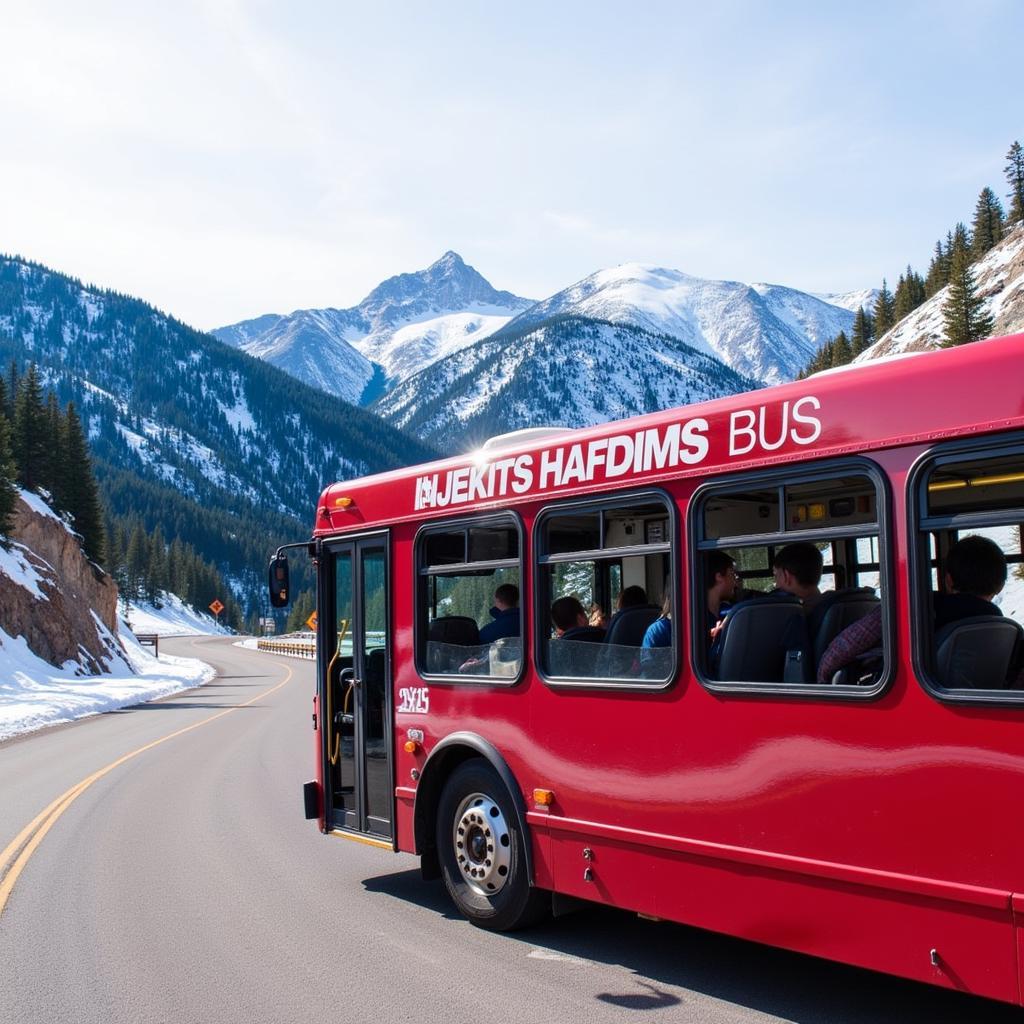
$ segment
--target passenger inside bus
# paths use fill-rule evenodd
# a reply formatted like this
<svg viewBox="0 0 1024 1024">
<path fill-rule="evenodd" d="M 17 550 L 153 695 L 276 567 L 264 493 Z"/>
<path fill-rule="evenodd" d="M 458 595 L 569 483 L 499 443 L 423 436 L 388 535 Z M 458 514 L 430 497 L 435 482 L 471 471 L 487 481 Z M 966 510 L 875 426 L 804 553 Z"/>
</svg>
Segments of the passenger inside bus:
<svg viewBox="0 0 1024 1024">
<path fill-rule="evenodd" d="M 488 611 L 493 621 L 479 628 L 479 643 L 488 645 L 501 638 L 518 637 L 520 633 L 519 588 L 514 584 L 506 583 L 498 586 L 493 594 L 494 606 Z"/>
<path fill-rule="evenodd" d="M 972 535 L 953 543 L 946 555 L 942 591 L 932 592 L 933 648 L 940 684 L 950 688 L 995 688 L 1024 686 L 1021 660 L 1024 655 L 1024 632 L 1013 620 L 1005 618 L 993 599 L 1003 590 L 1007 577 L 1006 559 L 999 547 L 989 538 Z M 869 678 L 881 665 L 882 613 L 880 605 L 837 635 L 822 656 L 818 670 L 818 682 L 834 682 L 844 668 L 847 675 L 838 677 L 840 682 Z"/>
<path fill-rule="evenodd" d="M 710 581 L 707 588 L 705 609 L 708 631 L 708 643 L 713 642 L 721 628 L 724 614 L 739 595 L 741 587 L 741 577 L 737 571 L 734 559 L 724 551 L 711 551 L 707 559 L 707 572 L 706 579 Z"/>
<path fill-rule="evenodd" d="M 822 595 L 819 589 L 823 568 L 823 559 L 821 551 L 813 544 L 808 542 L 795 542 L 784 546 L 776 552 L 773 561 L 773 573 L 777 591 L 790 594 L 798 598 L 806 611 L 811 611 L 821 599 Z"/>
<path fill-rule="evenodd" d="M 587 642 L 602 642 L 605 635 L 605 629 L 590 625 L 587 613 L 577 598 L 569 596 L 557 599 L 551 606 L 551 617 L 556 638 L 563 640 Z"/>
</svg>

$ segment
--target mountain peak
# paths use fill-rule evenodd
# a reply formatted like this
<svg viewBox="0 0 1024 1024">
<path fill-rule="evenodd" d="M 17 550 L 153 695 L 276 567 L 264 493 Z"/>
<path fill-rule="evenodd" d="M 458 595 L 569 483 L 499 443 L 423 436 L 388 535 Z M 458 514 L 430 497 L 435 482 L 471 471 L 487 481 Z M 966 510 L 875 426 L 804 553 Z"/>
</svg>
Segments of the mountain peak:
<svg viewBox="0 0 1024 1024">
<path fill-rule="evenodd" d="M 443 269 L 466 266 L 465 262 L 459 254 L 452 250 L 448 250 L 436 261 L 427 270 Z"/>
</svg>

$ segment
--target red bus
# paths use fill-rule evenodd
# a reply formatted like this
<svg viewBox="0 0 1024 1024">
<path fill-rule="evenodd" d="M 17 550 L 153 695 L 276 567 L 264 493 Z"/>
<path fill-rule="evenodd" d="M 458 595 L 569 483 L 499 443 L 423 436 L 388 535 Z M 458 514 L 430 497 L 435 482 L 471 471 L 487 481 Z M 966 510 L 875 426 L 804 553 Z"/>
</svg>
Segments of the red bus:
<svg viewBox="0 0 1024 1024">
<path fill-rule="evenodd" d="M 420 856 L 424 877 L 442 876 L 459 911 L 479 926 L 505 930 L 535 921 L 555 905 L 586 900 L 1020 1004 L 1024 945 L 1024 825 L 1014 810 L 1024 790 L 1024 689 L 1020 689 L 1024 499 L 1024 334 L 959 348 L 854 366 L 747 394 L 576 431 L 523 431 L 495 439 L 466 456 L 326 487 L 320 499 L 310 548 L 318 573 L 318 689 L 313 703 L 317 779 L 306 786 L 306 810 L 325 832 Z M 939 627 L 936 594 L 950 587 L 957 543 L 973 535 L 998 548 L 1007 582 L 984 610 Z M 825 653 L 848 626 L 875 616 L 875 650 L 819 680 Z M 819 579 L 814 594 L 764 593 L 790 578 L 778 562 L 792 550 L 817 552 Z M 721 628 L 715 590 L 735 569 L 743 578 Z M 274 601 L 288 599 L 283 548 L 270 566 Z"/>
</svg>

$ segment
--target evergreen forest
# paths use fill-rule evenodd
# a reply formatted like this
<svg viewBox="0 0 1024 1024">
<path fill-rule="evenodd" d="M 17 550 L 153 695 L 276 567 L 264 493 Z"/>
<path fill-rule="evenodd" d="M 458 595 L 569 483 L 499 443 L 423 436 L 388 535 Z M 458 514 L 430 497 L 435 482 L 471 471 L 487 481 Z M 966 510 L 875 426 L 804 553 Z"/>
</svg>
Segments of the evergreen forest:
<svg viewBox="0 0 1024 1024">
<path fill-rule="evenodd" d="M 851 362 L 912 311 L 948 285 L 948 292 L 942 308 L 944 332 L 943 344 L 948 347 L 971 343 L 989 336 L 994 328 L 992 318 L 985 313 L 983 300 L 978 294 L 972 267 L 1003 239 L 1009 231 L 1024 222 L 1024 148 L 1015 140 L 1007 153 L 1004 171 L 1008 188 L 1008 212 L 993 189 L 987 185 L 979 193 L 970 227 L 960 221 L 936 242 L 927 271 L 922 277 L 909 263 L 891 292 L 885 278 L 871 310 L 859 309 L 850 337 L 843 331 L 823 345 L 802 373 L 801 377 Z"/>
</svg>

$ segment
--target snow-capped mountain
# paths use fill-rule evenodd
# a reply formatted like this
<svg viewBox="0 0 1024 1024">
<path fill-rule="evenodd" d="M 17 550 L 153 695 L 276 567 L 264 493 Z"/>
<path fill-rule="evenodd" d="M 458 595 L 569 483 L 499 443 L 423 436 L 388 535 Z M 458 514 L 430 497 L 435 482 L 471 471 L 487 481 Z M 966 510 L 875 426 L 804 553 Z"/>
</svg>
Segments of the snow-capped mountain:
<svg viewBox="0 0 1024 1024">
<path fill-rule="evenodd" d="M 834 293 L 814 294 L 814 297 L 834 306 L 849 310 L 855 314 L 861 307 L 868 313 L 872 313 L 880 291 L 876 288 L 867 288 L 844 293 Z"/>
<path fill-rule="evenodd" d="M 425 270 L 397 275 L 381 283 L 358 305 L 349 309 L 300 310 L 286 316 L 266 315 L 213 331 L 214 336 L 274 365 L 321 390 L 353 402 L 367 403 L 389 386 L 403 380 L 433 362 L 470 345 L 500 328 L 518 313 L 530 306 L 531 301 L 497 289 L 451 250 Z"/>
<path fill-rule="evenodd" d="M 985 300 L 985 309 L 994 319 L 993 337 L 1024 331 L 1024 225 L 1018 225 L 1011 233 L 972 266 L 977 295 Z M 854 361 L 861 362 L 908 352 L 925 351 L 941 347 L 945 332 L 942 309 L 948 297 L 948 287 L 942 289 L 905 317 Z"/>
<path fill-rule="evenodd" d="M 366 410 L 347 405 L 132 298 L 88 286 L 46 268 L 14 258 L 0 257 L 0 365 L 6 368 L 14 359 L 21 371 L 34 361 L 46 386 L 54 388 L 61 403 L 74 400 L 86 430 L 105 502 L 113 514 L 139 516 L 150 530 L 159 523 L 167 540 L 179 536 L 236 579 L 246 572 L 260 575 L 270 545 L 307 536 L 320 490 L 327 483 L 433 458 L 435 451 L 398 432 Z"/>
<path fill-rule="evenodd" d="M 571 316 L 631 326 L 677 339 L 694 350 L 711 355 L 742 376 L 773 384 L 795 377 L 823 342 L 852 325 L 855 314 L 811 295 L 781 286 L 705 280 L 670 269 L 630 263 L 597 272 L 526 310 L 504 327 L 499 334 L 516 333 L 554 317 Z"/>
<path fill-rule="evenodd" d="M 757 382 L 737 374 L 707 352 L 694 349 L 670 334 L 657 333 L 637 326 L 568 315 L 561 315 L 514 330 L 507 328 L 465 350 L 440 360 L 398 385 L 372 407 L 395 425 L 452 454 L 472 450 L 489 436 L 521 428 L 545 425 L 579 427 L 756 388 Z"/>
</svg>

